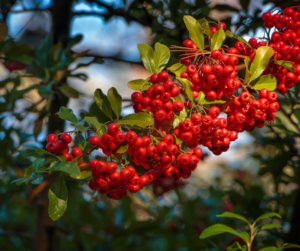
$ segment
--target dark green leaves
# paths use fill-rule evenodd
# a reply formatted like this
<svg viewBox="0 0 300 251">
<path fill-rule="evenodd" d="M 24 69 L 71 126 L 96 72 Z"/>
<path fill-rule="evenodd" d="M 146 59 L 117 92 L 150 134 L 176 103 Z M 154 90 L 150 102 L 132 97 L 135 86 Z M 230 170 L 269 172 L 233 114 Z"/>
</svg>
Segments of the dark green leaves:
<svg viewBox="0 0 300 251">
<path fill-rule="evenodd" d="M 275 90 L 277 85 L 277 81 L 275 77 L 273 75 L 269 74 L 270 75 L 264 75 L 260 77 L 251 83 L 252 84 L 254 89 L 260 90 L 264 88 L 265 88 L 270 91 L 271 91 Z"/>
<path fill-rule="evenodd" d="M 154 120 L 149 114 L 141 112 L 133 114 L 131 114 L 126 116 L 119 121 L 118 124 L 124 124 L 132 126 L 138 126 L 143 127 L 147 126 L 152 125 L 154 124 Z"/>
<path fill-rule="evenodd" d="M 250 224 L 247 219 L 242 216 L 239 215 L 234 213 L 229 212 L 225 212 L 219 215 L 216 216 L 219 217 L 225 217 L 238 219 L 243 221 L 250 225 Z"/>
<path fill-rule="evenodd" d="M 207 228 L 201 233 L 200 238 L 200 239 L 204 239 L 211 236 L 217 235 L 223 233 L 230 233 L 240 237 L 241 238 L 247 243 L 249 242 L 249 238 L 247 238 L 247 236 L 242 233 L 239 233 L 235 230 L 225 225 L 221 224 L 216 224 Z"/>
<path fill-rule="evenodd" d="M 71 175 L 75 176 L 79 176 L 80 174 L 80 170 L 78 166 L 77 165 L 76 161 L 71 162 L 67 161 L 69 162 L 62 162 L 57 165 L 56 165 L 55 169 L 61 171 L 62 171 Z"/>
<path fill-rule="evenodd" d="M 127 85 L 128 87 L 129 88 L 135 91 L 146 90 L 152 85 L 146 80 L 142 79 L 139 79 L 135 80 L 129 81 Z"/>
<path fill-rule="evenodd" d="M 177 63 L 168 68 L 166 68 L 177 76 L 175 77 L 180 77 L 181 73 L 187 70 L 187 67 L 184 65 L 180 63 Z"/>
<path fill-rule="evenodd" d="M 108 92 L 107 96 L 113 110 L 119 119 L 122 109 L 122 98 L 115 88 L 113 87 L 109 89 Z"/>
<path fill-rule="evenodd" d="M 69 121 L 73 123 L 73 124 L 77 124 L 78 122 L 78 121 L 75 115 L 74 115 L 72 110 L 67 108 L 63 106 L 62 106 L 57 114 L 58 114 L 58 115 L 61 119 Z"/>
<path fill-rule="evenodd" d="M 168 62 L 170 57 L 170 51 L 168 47 L 162 44 L 158 43 L 156 43 L 155 46 L 154 58 L 155 66 L 155 72 L 158 73 L 164 69 Z"/>
<path fill-rule="evenodd" d="M 90 125 L 93 125 L 96 130 L 97 130 L 101 127 L 102 126 L 103 127 L 96 133 L 99 137 L 100 136 L 106 132 L 107 131 L 105 126 L 103 126 L 102 125 L 95 117 L 89 117 L 87 116 L 84 118 L 86 122 Z"/>
<path fill-rule="evenodd" d="M 183 20 L 189 32 L 189 36 L 191 40 L 195 43 L 200 50 L 204 50 L 204 38 L 202 30 L 202 27 L 201 27 L 199 22 L 191 16 L 185 15 L 187 16 L 184 16 Z"/>
<path fill-rule="evenodd" d="M 139 51 L 141 60 L 146 69 L 151 73 L 154 73 L 155 71 L 155 65 L 153 52 L 152 48 L 148 45 L 144 44 L 138 44 L 137 46 Z"/>
<path fill-rule="evenodd" d="M 211 51 L 219 49 L 222 45 L 226 37 L 226 35 L 220 24 L 219 23 L 219 27 L 220 27 L 218 31 L 213 34 L 211 40 Z"/>
<path fill-rule="evenodd" d="M 94 98 L 97 105 L 103 112 L 106 116 L 112 119 L 112 111 L 110 103 L 107 97 L 102 91 L 101 89 L 97 89 L 94 94 Z"/>
<path fill-rule="evenodd" d="M 261 75 L 268 65 L 269 63 L 270 58 L 273 56 L 273 50 L 271 47 L 265 46 L 261 46 L 263 47 L 259 47 L 256 51 L 256 54 L 251 65 L 250 69 L 251 75 L 250 82 L 256 79 Z"/>
<path fill-rule="evenodd" d="M 64 181 L 62 176 L 61 175 L 55 179 L 50 188 L 48 192 L 49 204 L 48 211 L 50 218 L 54 221 L 58 220 L 64 213 L 66 211 L 67 205 L 68 195 L 67 188 Z"/>
</svg>

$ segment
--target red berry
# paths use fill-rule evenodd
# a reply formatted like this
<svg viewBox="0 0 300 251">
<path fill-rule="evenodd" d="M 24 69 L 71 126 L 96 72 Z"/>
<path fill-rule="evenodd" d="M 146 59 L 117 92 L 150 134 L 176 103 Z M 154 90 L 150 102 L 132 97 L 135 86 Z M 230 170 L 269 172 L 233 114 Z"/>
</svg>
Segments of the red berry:
<svg viewBox="0 0 300 251">
<path fill-rule="evenodd" d="M 98 145 L 98 144 L 100 141 L 100 137 L 99 137 L 95 135 L 93 136 L 89 139 L 89 143 L 92 145 Z"/>
<path fill-rule="evenodd" d="M 67 144 L 71 143 L 72 139 L 72 137 L 67 133 L 63 133 L 61 136 L 61 140 L 62 140 Z"/>
<path fill-rule="evenodd" d="M 75 147 L 72 149 L 72 155 L 75 157 L 81 156 L 82 155 L 82 151 L 79 149 L 81 148 Z"/>
<path fill-rule="evenodd" d="M 57 138 L 56 134 L 52 134 L 54 133 L 50 134 L 47 136 L 47 142 L 50 143 L 50 142 L 53 143 L 57 143 L 58 141 L 58 136 Z"/>
</svg>

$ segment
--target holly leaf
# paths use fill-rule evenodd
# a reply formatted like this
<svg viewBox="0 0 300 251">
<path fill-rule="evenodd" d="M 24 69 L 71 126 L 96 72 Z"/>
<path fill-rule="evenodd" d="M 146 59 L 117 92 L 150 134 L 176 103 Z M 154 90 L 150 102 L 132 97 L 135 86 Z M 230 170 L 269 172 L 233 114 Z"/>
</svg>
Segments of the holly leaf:
<svg viewBox="0 0 300 251">
<path fill-rule="evenodd" d="M 50 218 L 54 221 L 58 220 L 64 213 L 66 211 L 67 207 L 68 193 L 66 185 L 63 179 L 62 175 L 59 176 L 59 177 L 55 179 L 50 188 L 48 192 L 49 204 L 48 211 Z"/>
<path fill-rule="evenodd" d="M 202 30 L 202 27 L 201 27 L 199 22 L 191 16 L 187 15 L 185 15 L 183 19 L 184 22 L 189 32 L 189 36 L 192 41 L 196 44 L 199 49 L 204 50 L 204 38 Z"/>
<path fill-rule="evenodd" d="M 105 133 L 107 132 L 107 130 L 105 126 L 102 126 L 103 124 L 98 121 L 95 117 L 89 117 L 87 116 L 84 118 L 86 122 L 90 125 L 93 125 L 97 132 L 96 135 L 100 137 L 101 136 Z M 103 127 L 100 129 L 102 130 L 97 131 L 101 126 Z"/>
<path fill-rule="evenodd" d="M 187 70 L 187 67 L 184 65 L 180 63 L 177 63 L 168 68 L 166 68 L 177 76 L 175 77 L 180 77 L 181 73 Z"/>
<path fill-rule="evenodd" d="M 168 47 L 162 44 L 157 42 L 155 45 L 154 59 L 155 67 L 155 72 L 158 73 L 162 71 L 164 69 L 168 62 L 170 58 L 170 51 Z"/>
<path fill-rule="evenodd" d="M 112 87 L 108 90 L 108 92 L 107 96 L 113 110 L 117 116 L 118 119 L 120 115 L 122 110 L 122 98 L 118 92 L 117 92 L 116 88 Z"/>
<path fill-rule="evenodd" d="M 222 45 L 226 37 L 226 35 L 222 27 L 219 22 L 219 27 L 220 27 L 218 31 L 213 34 L 211 40 L 211 51 L 216 50 L 218 50 Z"/>
<path fill-rule="evenodd" d="M 143 127 L 147 126 L 152 125 L 154 124 L 154 120 L 149 114 L 141 112 L 133 114 L 131 114 L 124 117 L 119 121 L 118 120 L 118 124 L 124 124 L 132 126 L 138 126 Z"/>
<path fill-rule="evenodd" d="M 90 171 L 81 171 L 79 176 L 71 175 L 69 176 L 72 177 L 73 179 L 77 179 L 80 180 L 85 179 L 91 176 L 92 176 L 92 172 Z"/>
<path fill-rule="evenodd" d="M 143 44 L 139 44 L 137 45 L 141 60 L 146 69 L 151 73 L 154 73 L 155 71 L 155 64 L 154 59 L 153 50 L 149 45 Z"/>
<path fill-rule="evenodd" d="M 274 61 L 276 65 L 277 64 L 280 65 L 285 68 L 289 70 L 290 71 L 295 72 L 295 70 L 291 62 L 290 61 L 278 60 L 275 59 Z"/>
<path fill-rule="evenodd" d="M 111 105 L 109 101 L 107 96 L 103 93 L 101 89 L 97 89 L 94 94 L 94 98 L 97 105 L 104 114 L 108 117 L 112 119 L 112 110 Z"/>
<path fill-rule="evenodd" d="M 250 82 L 258 78 L 264 71 L 268 65 L 269 63 L 269 61 L 273 55 L 273 50 L 271 47 L 265 46 L 261 46 L 263 47 L 259 47 L 256 51 L 256 54 L 250 67 L 251 76 L 250 78 Z"/>
<path fill-rule="evenodd" d="M 127 85 L 128 87 L 129 88 L 135 91 L 145 90 L 149 89 L 149 88 L 151 85 L 151 83 L 146 80 L 142 79 L 139 79 L 135 80 L 129 81 Z"/>
<path fill-rule="evenodd" d="M 248 57 L 246 57 L 244 61 L 246 70 L 245 74 L 244 83 L 245 84 L 247 84 L 249 81 L 251 77 L 251 73 L 249 69 L 250 62 L 250 58 Z"/>
<path fill-rule="evenodd" d="M 277 85 L 277 81 L 275 77 L 273 75 L 269 74 L 268 75 L 264 75 L 260 77 L 252 82 L 251 83 L 252 87 L 257 90 L 261 90 L 261 89 L 265 88 L 269 91 L 272 91 L 276 89 Z"/>
<path fill-rule="evenodd" d="M 78 125 L 78 120 L 76 116 L 74 115 L 72 110 L 63 106 L 62 106 L 57 114 L 61 119 L 69 121 L 76 125 L 77 123 Z"/>
</svg>

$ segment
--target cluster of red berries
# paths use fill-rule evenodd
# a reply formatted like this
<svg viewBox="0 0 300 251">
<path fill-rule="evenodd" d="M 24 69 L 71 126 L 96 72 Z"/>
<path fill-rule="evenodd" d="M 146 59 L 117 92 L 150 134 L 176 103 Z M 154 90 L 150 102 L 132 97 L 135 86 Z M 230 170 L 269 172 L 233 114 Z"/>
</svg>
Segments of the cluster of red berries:
<svg viewBox="0 0 300 251">
<path fill-rule="evenodd" d="M 147 91 L 143 92 L 135 92 L 130 96 L 133 102 L 133 106 L 135 113 L 140 112 L 144 109 L 153 113 L 154 117 L 156 121 L 170 120 L 174 119 L 174 112 L 178 112 L 182 111 L 184 106 L 183 102 L 179 101 L 172 101 L 171 98 L 176 98 L 180 93 L 180 88 L 176 86 L 174 82 L 169 79 L 169 75 L 167 71 L 163 71 L 158 74 L 153 74 L 150 79 L 150 80 L 153 85 Z"/>
<path fill-rule="evenodd" d="M 73 154 L 71 155 L 69 152 L 69 148 L 68 144 L 70 144 L 72 140 L 72 137 L 67 133 L 63 133 L 60 138 L 60 141 L 58 138 L 56 134 L 49 134 L 47 137 L 47 143 L 46 148 L 49 152 L 53 153 L 60 154 L 64 155 L 65 159 L 65 161 L 71 161 L 75 160 L 73 159 L 82 155 L 82 152 L 80 148 L 76 147 L 73 148 L 71 152 Z"/>
</svg>

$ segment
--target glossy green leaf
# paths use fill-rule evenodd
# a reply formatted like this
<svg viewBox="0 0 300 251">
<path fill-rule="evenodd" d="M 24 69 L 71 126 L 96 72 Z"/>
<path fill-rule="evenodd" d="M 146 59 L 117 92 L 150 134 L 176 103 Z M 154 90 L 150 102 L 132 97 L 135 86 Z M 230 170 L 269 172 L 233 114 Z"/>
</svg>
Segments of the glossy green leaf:
<svg viewBox="0 0 300 251">
<path fill-rule="evenodd" d="M 75 176 L 79 176 L 80 174 L 80 170 L 76 162 L 77 161 L 72 161 L 74 162 L 62 162 L 57 165 L 55 169 L 61 171 L 62 171 L 71 175 Z"/>
<path fill-rule="evenodd" d="M 49 204 L 48 211 L 50 218 L 54 221 L 58 220 L 64 213 L 66 211 L 67 207 L 68 193 L 66 185 L 63 179 L 62 175 L 60 175 L 60 176 L 56 178 L 50 187 L 49 191 L 48 192 Z"/>
<path fill-rule="evenodd" d="M 210 27 L 208 21 L 204 18 L 201 19 L 197 21 L 200 23 L 200 27 L 202 28 L 203 32 L 209 36 L 210 36 L 212 35 L 210 29 Z"/>
<path fill-rule="evenodd" d="M 277 228 L 282 228 L 282 226 L 277 224 L 268 224 L 264 225 L 260 228 L 263 230 Z"/>
<path fill-rule="evenodd" d="M 146 69 L 151 73 L 154 73 L 155 71 L 155 64 L 154 59 L 153 50 L 149 45 L 143 44 L 139 44 L 137 45 L 141 60 Z"/>
<path fill-rule="evenodd" d="M 201 233 L 200 238 L 200 239 L 204 239 L 209 237 L 223 233 L 230 233 L 240 237 L 241 238 L 246 242 L 247 242 L 248 244 L 249 240 L 243 238 L 246 238 L 243 236 L 235 230 L 225 225 L 221 224 L 216 224 L 207 228 Z"/>
<path fill-rule="evenodd" d="M 169 61 L 170 57 L 170 51 L 168 47 L 162 44 L 157 42 L 155 45 L 154 58 L 155 68 L 155 72 L 158 73 L 162 71 L 166 66 Z"/>
<path fill-rule="evenodd" d="M 250 82 L 258 78 L 264 71 L 268 65 L 269 63 L 270 58 L 273 56 L 273 50 L 271 47 L 265 46 L 261 46 L 263 47 L 259 47 L 256 51 L 256 54 L 250 67 L 251 76 L 250 81 Z"/>
<path fill-rule="evenodd" d="M 274 60 L 275 64 L 281 65 L 283 67 L 289 70 L 290 71 L 296 72 L 295 71 L 295 70 L 291 62 L 290 61 L 278 60 L 274 59 L 276 60 Z"/>
<path fill-rule="evenodd" d="M 40 167 L 41 167 L 44 162 L 44 159 L 38 158 L 36 159 L 35 159 L 32 166 L 33 168 L 33 172 L 36 173 Z"/>
<path fill-rule="evenodd" d="M 78 122 L 78 120 L 76 116 L 74 115 L 72 110 L 63 106 L 62 106 L 57 114 L 58 114 L 58 115 L 61 119 L 69 121 L 76 125 Z"/>
<path fill-rule="evenodd" d="M 151 85 L 151 83 L 146 80 L 142 79 L 139 79 L 135 80 L 129 81 L 127 85 L 128 87 L 129 88 L 135 91 L 148 90 Z"/>
<path fill-rule="evenodd" d="M 233 34 L 230 30 L 226 30 L 225 33 L 227 36 L 232 38 L 232 37 L 238 40 L 239 41 L 243 42 L 244 44 L 250 47 L 251 47 L 249 43 L 243 38 L 239 36 Z"/>
<path fill-rule="evenodd" d="M 259 250 L 260 251 L 276 251 L 277 248 L 273 246 L 269 246 L 271 247 L 267 247 Z"/>
<path fill-rule="evenodd" d="M 189 36 L 192 41 L 196 44 L 199 49 L 203 50 L 204 48 L 204 38 L 201 26 L 200 26 L 199 22 L 191 16 L 185 15 L 183 19 L 184 22 L 189 32 Z"/>
<path fill-rule="evenodd" d="M 79 92 L 77 90 L 70 86 L 66 84 L 63 85 L 58 88 L 60 92 L 66 96 L 67 97 L 74 98 L 78 98 L 79 96 Z"/>
<path fill-rule="evenodd" d="M 142 112 L 138 112 L 140 113 L 131 114 L 124 117 L 117 123 L 120 124 L 124 124 L 132 126 L 138 126 L 143 127 L 147 126 L 152 125 L 154 124 L 154 120 L 149 114 Z"/>
<path fill-rule="evenodd" d="M 263 219 L 273 217 L 281 218 L 281 217 L 278 213 L 272 212 L 268 213 L 262 215 L 255 220 L 255 222 L 257 222 Z"/>
<path fill-rule="evenodd" d="M 261 90 L 261 89 L 265 88 L 270 91 L 272 91 L 276 89 L 277 85 L 277 81 L 275 77 L 273 75 L 269 74 L 268 75 L 264 75 L 255 80 L 256 81 L 251 82 L 252 87 L 257 90 Z"/>
<path fill-rule="evenodd" d="M 94 94 L 94 98 L 97 105 L 104 114 L 108 117 L 112 119 L 112 109 L 109 101 L 107 96 L 103 93 L 101 89 L 97 89 Z"/>
<path fill-rule="evenodd" d="M 101 136 L 107 131 L 105 126 L 102 126 L 103 124 L 98 121 L 95 117 L 89 117 L 87 116 L 84 118 L 86 122 L 90 125 L 93 125 L 96 130 L 98 130 L 102 125 L 101 131 L 100 129 L 96 134 L 97 136 Z"/>
<path fill-rule="evenodd" d="M 70 177 L 73 177 L 71 178 L 80 180 L 88 178 L 88 177 L 92 176 L 92 172 L 90 171 L 81 171 L 79 176 L 70 175 Z"/>
<path fill-rule="evenodd" d="M 247 219 L 242 216 L 239 215 L 231 212 L 225 212 L 216 216 L 219 217 L 225 217 L 238 219 L 243 221 L 250 225 L 251 225 Z"/>
<path fill-rule="evenodd" d="M 215 104 L 219 103 L 223 103 L 227 102 L 223 100 L 217 100 L 217 99 L 213 101 L 210 101 L 205 98 L 205 94 L 204 93 L 200 91 L 198 95 L 198 105 Z"/>
<path fill-rule="evenodd" d="M 176 79 L 180 81 L 183 85 L 185 87 L 185 91 L 189 99 L 189 100 L 193 102 L 193 97 L 191 88 L 191 84 L 189 80 L 184 78 L 177 77 Z"/>
<path fill-rule="evenodd" d="M 121 153 L 119 154 L 125 153 L 128 149 L 129 145 L 127 144 L 123 144 L 117 149 L 116 153 Z"/>
<path fill-rule="evenodd" d="M 187 70 L 187 67 L 184 65 L 180 63 L 177 63 L 168 68 L 166 68 L 177 76 L 175 77 L 180 77 L 181 73 Z"/>
<path fill-rule="evenodd" d="M 251 73 L 249 69 L 250 63 L 250 58 L 248 57 L 246 57 L 244 61 L 246 70 L 245 74 L 244 83 L 245 84 L 247 84 L 249 81 L 251 77 Z"/>
<path fill-rule="evenodd" d="M 220 29 L 212 35 L 211 42 L 211 51 L 216 50 L 218 50 L 222 45 L 226 37 L 226 35 L 222 27 L 221 26 L 220 24 L 219 27 L 220 25 Z"/>
<path fill-rule="evenodd" d="M 113 110 L 117 116 L 118 119 L 120 115 L 122 110 L 122 98 L 120 94 L 117 91 L 115 87 L 111 87 L 108 91 L 108 92 L 107 96 Z"/>
</svg>

